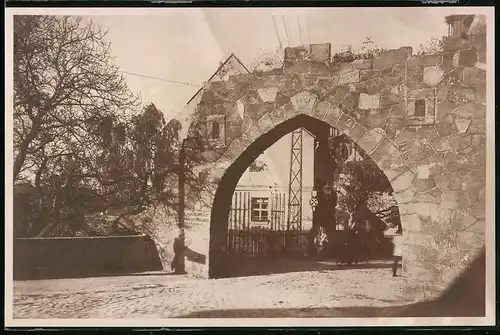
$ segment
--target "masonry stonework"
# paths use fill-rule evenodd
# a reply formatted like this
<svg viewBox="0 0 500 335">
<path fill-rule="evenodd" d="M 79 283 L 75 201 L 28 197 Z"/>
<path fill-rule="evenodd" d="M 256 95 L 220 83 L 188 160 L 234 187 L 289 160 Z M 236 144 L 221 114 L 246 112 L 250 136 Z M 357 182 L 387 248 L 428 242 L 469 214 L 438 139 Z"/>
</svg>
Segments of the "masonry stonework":
<svg viewBox="0 0 500 335">
<path fill-rule="evenodd" d="M 364 149 L 384 172 L 393 187 L 399 208 L 405 241 L 403 269 L 407 280 L 407 296 L 416 300 L 433 297 L 443 291 L 474 258 L 475 254 L 485 245 L 486 130 L 485 71 L 477 66 L 478 56 L 485 53 L 484 35 L 461 37 L 449 37 L 444 44 L 444 50 L 441 54 L 414 56 L 410 47 L 382 52 L 378 58 L 344 63 L 331 63 L 330 44 L 312 45 L 286 49 L 283 69 L 230 77 L 228 81 L 213 82 L 206 85 L 191 130 L 196 129 L 206 136 L 213 115 L 223 115 L 220 134 L 224 136 L 208 157 L 208 166 L 214 188 L 207 195 L 202 211 L 210 211 L 217 187 L 226 170 L 256 139 L 286 121 L 302 114 L 321 120 L 343 132 Z M 213 234 L 218 231 L 224 236 L 227 218 L 212 216 L 186 232 L 189 249 L 208 255 L 205 264 L 187 261 L 187 272 L 207 277 L 214 259 L 208 254 L 224 247 L 226 240 Z"/>
</svg>

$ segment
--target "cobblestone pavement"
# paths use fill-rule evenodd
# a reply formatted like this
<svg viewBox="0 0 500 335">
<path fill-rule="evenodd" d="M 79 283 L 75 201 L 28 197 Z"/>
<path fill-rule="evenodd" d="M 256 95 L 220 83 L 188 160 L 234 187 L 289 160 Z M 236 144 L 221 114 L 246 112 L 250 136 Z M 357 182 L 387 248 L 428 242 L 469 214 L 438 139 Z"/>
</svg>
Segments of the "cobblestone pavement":
<svg viewBox="0 0 500 335">
<path fill-rule="evenodd" d="M 393 278 L 388 268 L 376 269 L 352 269 L 311 271 L 222 279 L 198 279 L 172 275 L 146 275 L 111 277 L 30 281 L 14 281 L 14 318 L 163 318 L 192 316 L 206 311 L 223 310 L 241 310 L 290 309 L 303 311 L 300 316 L 309 316 L 304 311 L 324 308 L 388 306 L 402 305 L 406 303 L 402 298 L 403 279 L 399 277 Z M 211 317 L 217 317 L 217 313 L 211 312 Z"/>
</svg>

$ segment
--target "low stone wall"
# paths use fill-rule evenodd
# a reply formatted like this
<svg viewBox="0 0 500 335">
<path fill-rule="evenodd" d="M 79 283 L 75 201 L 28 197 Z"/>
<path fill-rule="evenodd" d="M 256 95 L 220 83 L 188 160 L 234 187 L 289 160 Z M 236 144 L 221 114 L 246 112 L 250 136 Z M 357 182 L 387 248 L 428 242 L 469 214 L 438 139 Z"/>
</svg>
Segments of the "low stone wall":
<svg viewBox="0 0 500 335">
<path fill-rule="evenodd" d="M 13 261 L 13 272 L 14 280 L 24 280 L 58 278 L 84 277 L 123 274 L 138 272 L 162 270 L 162 265 L 155 244 L 149 236 L 114 236 L 112 237 L 53 238 L 23 238 L 14 240 Z"/>
</svg>

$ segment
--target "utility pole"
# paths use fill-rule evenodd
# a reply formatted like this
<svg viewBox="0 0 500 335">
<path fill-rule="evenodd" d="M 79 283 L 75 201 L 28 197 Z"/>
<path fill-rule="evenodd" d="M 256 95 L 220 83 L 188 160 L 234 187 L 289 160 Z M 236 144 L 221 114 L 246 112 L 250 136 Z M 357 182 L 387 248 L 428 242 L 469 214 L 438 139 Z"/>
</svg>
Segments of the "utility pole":
<svg viewBox="0 0 500 335">
<path fill-rule="evenodd" d="M 186 273 L 185 268 L 185 258 L 184 254 L 185 246 L 184 225 L 185 203 L 185 145 L 186 139 L 183 139 L 181 147 L 179 152 L 178 171 L 178 198 L 179 196 L 178 205 L 178 224 L 180 231 L 180 236 L 176 240 L 174 244 L 174 252 L 177 256 L 177 260 L 175 268 L 175 274 L 182 274 Z"/>
</svg>

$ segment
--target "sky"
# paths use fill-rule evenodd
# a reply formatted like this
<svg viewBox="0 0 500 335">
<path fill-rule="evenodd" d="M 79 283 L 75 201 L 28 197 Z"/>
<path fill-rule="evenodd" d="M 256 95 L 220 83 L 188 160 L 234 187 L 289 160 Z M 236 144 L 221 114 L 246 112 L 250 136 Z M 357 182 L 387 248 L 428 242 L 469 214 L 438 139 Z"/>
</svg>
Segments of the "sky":
<svg viewBox="0 0 500 335">
<path fill-rule="evenodd" d="M 403 8 L 206 8 L 202 9 L 158 8 L 148 11 L 142 11 L 142 15 L 99 15 L 86 17 L 108 30 L 107 40 L 111 42 L 115 61 L 122 71 L 191 84 L 186 85 L 125 74 L 130 88 L 141 95 L 144 103 L 153 102 L 165 115 L 167 120 L 176 116 L 204 82 L 214 73 L 220 63 L 233 52 L 249 68 L 261 54 L 276 52 L 280 42 L 284 46 L 294 46 L 304 44 L 331 43 L 333 53 L 350 45 L 354 48 L 359 47 L 366 37 L 370 37 L 381 48 L 393 49 L 409 45 L 415 50 L 433 37 L 441 37 L 447 35 L 447 26 L 444 21 L 444 17 L 451 14 L 461 14 L 471 9 L 443 7 Z M 267 150 L 283 180 L 288 180 L 289 153 L 284 160 L 283 152 L 290 153 L 290 140 L 288 136 Z M 306 138 L 304 145 L 304 185 L 312 184 L 311 170 L 312 166 L 312 138 Z M 287 28 L 285 33 L 283 21 Z"/>
</svg>

